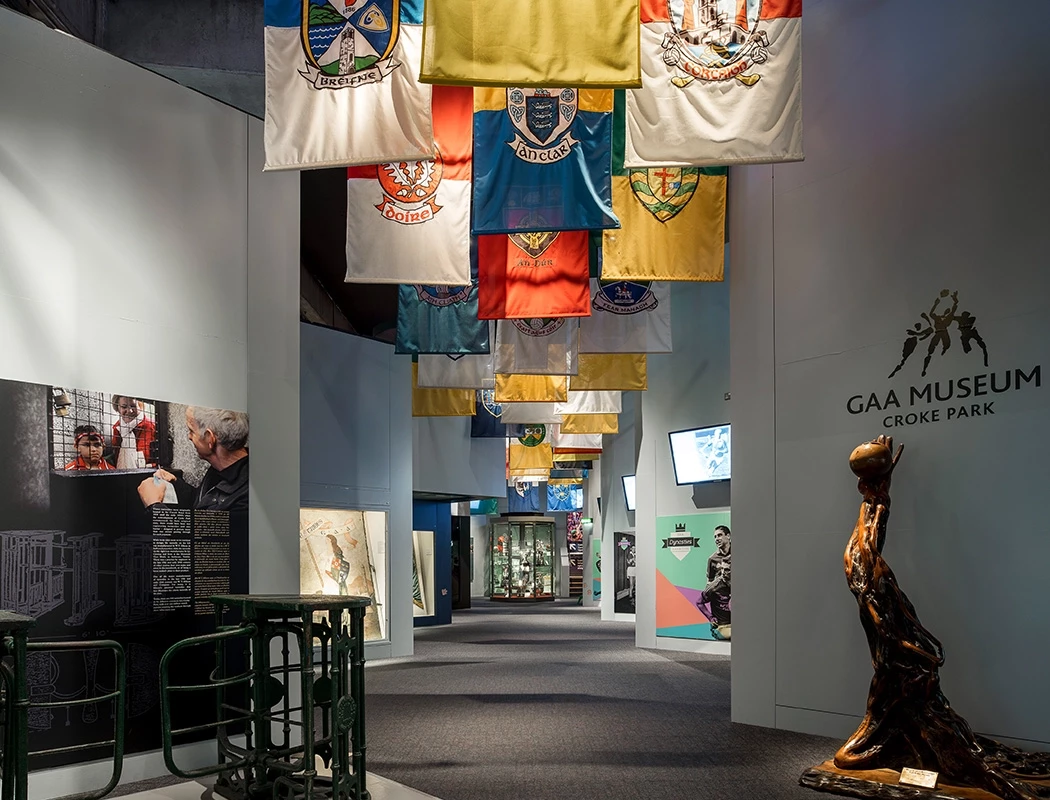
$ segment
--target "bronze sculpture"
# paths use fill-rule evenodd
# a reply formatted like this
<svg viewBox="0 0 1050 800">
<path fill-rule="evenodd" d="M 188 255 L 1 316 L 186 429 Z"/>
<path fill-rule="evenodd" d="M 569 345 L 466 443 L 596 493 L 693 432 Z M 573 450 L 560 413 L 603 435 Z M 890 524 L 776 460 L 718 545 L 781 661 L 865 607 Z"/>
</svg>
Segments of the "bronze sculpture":
<svg viewBox="0 0 1050 800">
<path fill-rule="evenodd" d="M 871 652 L 874 672 L 863 722 L 830 761 L 805 772 L 799 782 L 813 788 L 859 796 L 884 797 L 945 796 L 945 786 L 935 795 L 895 784 L 899 770 L 908 767 L 935 772 L 951 787 L 977 789 L 1003 800 L 1031 800 L 1050 796 L 1050 753 L 1027 753 L 973 733 L 966 721 L 952 709 L 940 688 L 939 669 L 945 661 L 941 644 L 920 622 L 914 609 L 882 555 L 889 515 L 891 477 L 904 449 L 902 444 L 894 454 L 892 438 L 881 436 L 856 448 L 850 456 L 850 469 L 859 477 L 858 488 L 863 497 L 857 522 L 844 554 L 847 583 L 858 602 L 861 621 Z"/>
</svg>

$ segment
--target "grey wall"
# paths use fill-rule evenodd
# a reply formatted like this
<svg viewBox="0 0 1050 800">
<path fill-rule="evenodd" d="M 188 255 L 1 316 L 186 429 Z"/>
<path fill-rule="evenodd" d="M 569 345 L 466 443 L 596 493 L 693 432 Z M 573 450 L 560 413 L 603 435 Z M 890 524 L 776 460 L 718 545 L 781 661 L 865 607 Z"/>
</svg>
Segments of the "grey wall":
<svg viewBox="0 0 1050 800">
<path fill-rule="evenodd" d="M 602 510 L 600 521 L 602 556 L 602 563 L 610 566 L 606 574 L 608 585 L 604 585 L 600 603 L 602 620 L 633 619 L 634 615 L 616 615 L 614 611 L 614 592 L 612 588 L 615 540 L 615 533 L 634 530 L 635 513 L 627 511 L 621 480 L 622 475 L 635 474 L 638 455 L 637 445 L 640 434 L 640 421 L 641 401 L 639 392 L 625 392 L 622 396 L 622 411 L 619 417 L 617 434 L 603 436 L 603 452 L 600 460 L 602 467 L 600 475 Z"/>
<path fill-rule="evenodd" d="M 396 357 L 390 344 L 304 323 L 301 329 L 301 423 L 300 500 L 303 507 L 345 508 L 388 512 L 387 559 L 388 563 L 387 594 L 389 643 L 366 644 L 368 659 L 412 654 L 411 556 L 412 498 L 411 361 Z"/>
<path fill-rule="evenodd" d="M 472 497 L 505 497 L 506 489 L 505 469 L 506 445 L 503 439 L 470 438 L 471 419 L 467 417 L 416 417 L 412 419 L 413 443 L 413 486 L 414 490 Z"/>
<path fill-rule="evenodd" d="M 294 176 L 261 175 L 261 125 L 245 115 L 5 9 L 0 9 L 0 316 L 0 378 L 107 390 L 118 386 L 133 394 L 176 402 L 248 410 L 252 421 L 251 452 L 250 587 L 259 592 L 286 592 L 298 583 L 296 549 L 298 433 L 298 182 Z M 108 777 L 104 763 L 33 773 L 30 794 L 42 799 L 103 784 Z M 125 782 L 167 773 L 158 752 L 125 759 Z M 212 761 L 214 746 L 203 742 L 183 749 L 178 761 L 190 767 Z"/>
<path fill-rule="evenodd" d="M 668 435 L 672 431 L 723 423 L 730 420 L 729 403 L 725 396 L 729 389 L 729 281 L 714 283 L 679 283 L 671 285 L 673 353 L 648 356 L 648 391 L 640 393 L 641 417 L 636 487 L 637 584 L 636 639 L 638 646 L 728 653 L 729 644 L 657 637 L 655 621 L 655 562 L 656 544 L 655 521 L 658 516 L 695 513 L 698 508 L 724 508 L 729 506 L 729 483 L 697 487 L 676 485 Z"/>
<path fill-rule="evenodd" d="M 733 254 L 734 602 L 733 718 L 742 721 L 836 735 L 849 734 L 863 712 L 871 667 L 853 599 L 845 588 L 841 557 L 860 502 L 846 461 L 852 447 L 885 431 L 907 445 L 894 485 L 894 504 L 885 554 L 922 621 L 946 646 L 943 688 L 955 707 L 982 733 L 1050 744 L 1050 697 L 1045 690 L 1050 610 L 1045 601 L 1045 565 L 1050 558 L 1043 506 L 1046 473 L 1042 444 L 1050 434 L 1049 391 L 1032 383 L 999 395 L 909 405 L 910 389 L 990 373 L 1050 367 L 1050 278 L 1043 266 L 1049 240 L 1041 201 L 1050 168 L 1050 117 L 1032 99 L 1043 96 L 1050 55 L 1041 38 L 1050 21 L 1050 6 L 1030 3 L 1011 35 L 1009 68 L 999 69 L 972 55 L 989 41 L 984 3 L 918 4 L 895 0 L 875 5 L 854 0 L 808 4 L 805 23 L 806 162 L 798 164 L 734 169 L 730 177 Z M 959 290 L 960 307 L 973 313 L 990 352 L 987 369 L 977 348 L 967 356 L 952 325 L 952 347 L 921 376 L 925 342 L 897 376 L 889 380 L 910 326 L 944 288 Z M 849 397 L 885 399 L 892 388 L 904 408 L 849 413 Z M 969 410 L 976 398 L 982 416 L 958 418 L 959 405 Z M 908 425 L 907 412 L 932 411 L 925 422 Z"/>
</svg>

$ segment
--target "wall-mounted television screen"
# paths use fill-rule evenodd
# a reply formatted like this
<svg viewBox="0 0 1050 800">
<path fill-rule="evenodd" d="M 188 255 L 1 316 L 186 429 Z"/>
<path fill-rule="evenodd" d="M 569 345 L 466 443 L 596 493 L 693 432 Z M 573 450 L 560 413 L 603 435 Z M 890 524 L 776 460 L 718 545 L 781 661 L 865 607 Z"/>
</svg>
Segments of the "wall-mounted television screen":
<svg viewBox="0 0 1050 800">
<path fill-rule="evenodd" d="M 730 424 L 678 431 L 669 433 L 670 445 L 677 485 L 683 485 L 729 480 L 731 476 Z"/>
<path fill-rule="evenodd" d="M 636 475 L 626 475 L 622 477 L 622 481 L 627 510 L 632 512 L 635 511 L 635 499 Z"/>
</svg>

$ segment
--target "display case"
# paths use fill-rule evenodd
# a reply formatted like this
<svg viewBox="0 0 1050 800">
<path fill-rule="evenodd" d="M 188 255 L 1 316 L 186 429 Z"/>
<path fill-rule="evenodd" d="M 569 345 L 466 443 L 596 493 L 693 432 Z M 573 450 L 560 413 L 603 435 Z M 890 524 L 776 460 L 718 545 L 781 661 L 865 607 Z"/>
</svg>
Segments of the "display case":
<svg viewBox="0 0 1050 800">
<path fill-rule="evenodd" d="M 553 518 L 524 516 L 506 516 L 492 521 L 490 528 L 491 578 L 491 600 L 532 601 L 553 600 L 555 596 L 554 540 L 555 522 Z"/>
</svg>

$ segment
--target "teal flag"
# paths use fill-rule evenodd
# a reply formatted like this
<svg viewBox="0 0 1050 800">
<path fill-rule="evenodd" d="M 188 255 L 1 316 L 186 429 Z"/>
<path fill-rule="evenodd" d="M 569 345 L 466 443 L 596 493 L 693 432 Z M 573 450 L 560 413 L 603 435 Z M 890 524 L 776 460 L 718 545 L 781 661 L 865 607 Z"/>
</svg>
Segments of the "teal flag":
<svg viewBox="0 0 1050 800">
<path fill-rule="evenodd" d="M 488 321 L 478 319 L 477 273 L 472 269 L 472 283 L 467 286 L 399 285 L 398 315 L 395 352 L 401 354 L 489 354 L 490 348 Z"/>
</svg>

